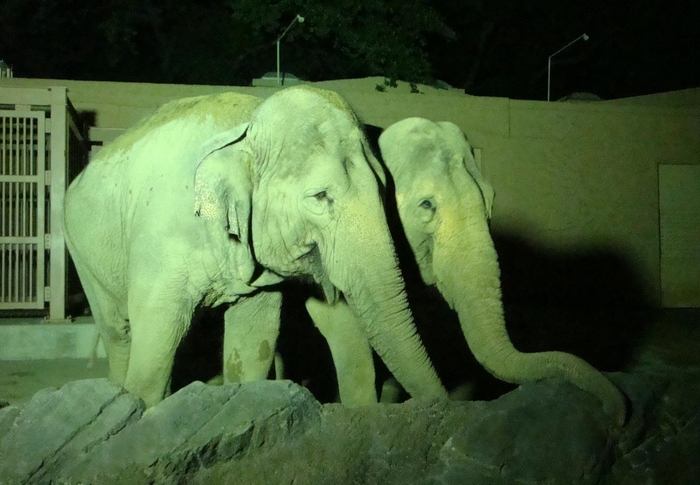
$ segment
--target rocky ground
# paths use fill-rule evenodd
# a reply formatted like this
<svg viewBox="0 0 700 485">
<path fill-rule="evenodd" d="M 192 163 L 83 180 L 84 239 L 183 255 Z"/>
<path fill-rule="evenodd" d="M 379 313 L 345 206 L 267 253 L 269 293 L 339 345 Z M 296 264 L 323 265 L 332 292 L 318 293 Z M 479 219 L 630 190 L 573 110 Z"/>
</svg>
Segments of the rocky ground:
<svg viewBox="0 0 700 485">
<path fill-rule="evenodd" d="M 172 384 L 178 391 L 147 412 L 141 401 L 109 383 L 104 360 L 87 369 L 85 360 L 0 362 L 0 485 L 19 484 L 432 484 L 624 484 L 700 484 L 700 368 L 698 312 L 674 312 L 657 321 L 634 339 L 626 338 L 629 347 L 610 345 L 586 357 L 600 367 L 606 362 L 594 360 L 597 355 L 626 358 L 623 371 L 606 373 L 629 397 L 629 418 L 623 429 L 612 426 L 595 399 L 564 381 L 550 380 L 484 393 L 473 401 L 425 402 L 410 400 L 401 404 L 380 404 L 359 409 L 347 409 L 338 404 L 330 404 L 311 379 L 305 388 L 288 381 L 267 381 L 242 385 L 207 386 L 185 374 Z M 195 354 L 183 354 L 186 369 L 194 368 Z M 592 326 L 596 315 L 586 314 L 579 319 Z M 527 319 L 543 321 L 548 315 L 538 314 Z M 199 334 L 210 349 L 216 344 Z M 545 342 L 548 347 L 559 348 L 559 343 Z M 203 380 L 216 368 L 196 378 Z M 553 318 L 561 326 L 567 319 Z"/>
<path fill-rule="evenodd" d="M 0 484 L 288 484 L 565 484 L 698 484 L 700 447 L 700 368 L 658 364 L 639 367 L 631 372 L 608 374 L 630 398 L 630 417 L 626 427 L 616 430 L 602 413 L 597 401 L 564 381 L 552 380 L 525 385 L 490 402 L 421 402 L 413 400 L 400 404 L 382 404 L 354 410 L 335 404 L 320 404 L 306 389 L 288 381 L 266 381 L 241 385 L 211 386 L 193 382 L 146 412 L 141 401 L 102 379 L 84 379 L 39 392 L 27 403 L 0 408 Z"/>
</svg>

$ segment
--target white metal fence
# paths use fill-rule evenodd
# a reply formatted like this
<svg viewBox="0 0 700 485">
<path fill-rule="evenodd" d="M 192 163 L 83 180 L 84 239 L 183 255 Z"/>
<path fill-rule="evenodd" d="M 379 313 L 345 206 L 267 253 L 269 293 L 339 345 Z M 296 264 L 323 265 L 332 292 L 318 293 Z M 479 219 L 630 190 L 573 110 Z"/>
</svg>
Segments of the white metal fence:
<svg viewBox="0 0 700 485">
<path fill-rule="evenodd" d="M 0 88 L 0 311 L 34 311 L 47 315 L 52 321 L 65 319 L 66 299 L 71 287 L 78 284 L 77 279 L 69 270 L 61 219 L 63 199 L 68 184 L 87 163 L 87 144 L 77 121 L 78 117 L 67 96 L 66 87 L 53 87 L 45 89 Z"/>
</svg>

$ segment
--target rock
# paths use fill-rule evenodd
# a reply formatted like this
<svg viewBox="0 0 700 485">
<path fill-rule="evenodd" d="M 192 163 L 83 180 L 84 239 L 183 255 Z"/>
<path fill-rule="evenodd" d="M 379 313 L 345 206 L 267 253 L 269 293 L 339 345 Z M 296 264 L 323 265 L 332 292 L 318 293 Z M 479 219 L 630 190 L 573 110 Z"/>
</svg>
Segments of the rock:
<svg viewBox="0 0 700 485">
<path fill-rule="evenodd" d="M 0 483 L 38 483 L 46 473 L 62 467 L 68 453 L 84 453 L 105 436 L 116 432 L 140 414 L 143 409 L 143 403 L 128 395 L 119 387 L 112 384 L 106 379 L 73 381 L 59 390 L 47 389 L 38 392 L 16 416 L 11 427 L 0 441 Z"/>
<path fill-rule="evenodd" d="M 88 454 L 84 454 L 66 464 L 55 476 L 69 483 L 170 483 L 174 480 L 184 484 L 201 468 L 210 467 L 217 463 L 229 460 L 251 449 L 256 449 L 264 443 L 269 446 L 280 440 L 289 440 L 317 422 L 320 405 L 307 390 L 286 381 L 261 381 L 253 383 L 211 386 L 196 382 L 182 389 L 145 413 L 140 420 L 130 425 L 114 436 L 108 436 Z"/>
<path fill-rule="evenodd" d="M 279 445 L 202 471 L 192 483 L 219 483 L 234 475 L 241 483 L 350 484 L 374 483 L 393 484 L 417 483 L 434 484 L 567 483 L 597 483 L 614 460 L 615 438 L 607 432 L 607 420 L 595 399 L 564 381 L 553 381 L 529 384 L 492 402 L 429 402 L 411 401 L 401 404 L 380 404 L 357 409 L 347 409 L 337 405 L 325 405 L 320 426 L 296 441 L 283 442 Z"/>
<path fill-rule="evenodd" d="M 642 483 L 667 484 L 671 485 L 697 483 L 700 476 L 700 462 L 697 458 L 700 454 L 700 387 L 696 384 L 700 379 L 700 369 L 685 371 L 671 367 L 661 368 L 657 366 L 632 374 L 617 374 L 614 379 L 633 401 L 633 414 L 621 437 L 621 456 L 614 464 L 604 483 L 620 485 L 634 485 Z"/>
<path fill-rule="evenodd" d="M 595 399 L 562 380 L 554 378 L 551 382 L 526 384 L 490 403 L 474 403 L 469 422 L 455 422 L 448 438 L 440 449 L 438 460 L 429 471 L 423 484 L 474 483 L 504 484 L 521 481 L 525 483 L 598 483 L 614 459 L 615 439 L 608 431 L 607 421 Z"/>
<path fill-rule="evenodd" d="M 0 442 L 5 434 L 9 431 L 16 419 L 20 412 L 20 409 L 14 406 L 8 406 L 0 408 Z"/>
<path fill-rule="evenodd" d="M 0 440 L 11 426 L 19 412 L 18 408 L 11 406 L 9 402 L 1 398 L 0 399 Z"/>
<path fill-rule="evenodd" d="M 73 382 L 58 390 L 40 390 L 24 408 L 10 406 L 0 409 L 0 484 L 199 484 L 222 483 L 319 485 L 324 484 L 504 484 L 508 483 L 581 484 L 691 483 L 700 473 L 700 389 L 696 390 L 700 370 L 638 369 L 633 373 L 609 375 L 632 401 L 631 416 L 625 429 L 611 428 L 598 400 L 566 382 L 554 379 L 525 385 L 490 402 L 425 402 L 413 400 L 400 404 L 379 404 L 351 410 L 335 403 L 321 406 L 307 390 L 288 381 L 269 381 L 211 387 L 196 381 L 145 412 L 143 402 L 103 379 Z"/>
</svg>

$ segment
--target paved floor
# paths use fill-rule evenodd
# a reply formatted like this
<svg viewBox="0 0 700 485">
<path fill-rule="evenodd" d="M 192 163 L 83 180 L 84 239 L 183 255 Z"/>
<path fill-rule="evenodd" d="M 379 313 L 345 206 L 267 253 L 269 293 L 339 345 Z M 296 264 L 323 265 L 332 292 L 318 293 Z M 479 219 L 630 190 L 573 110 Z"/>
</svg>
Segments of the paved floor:
<svg viewBox="0 0 700 485">
<path fill-rule="evenodd" d="M 97 359 L 91 368 L 88 368 L 88 359 L 53 359 L 51 360 L 34 360 L 0 361 L 0 400 L 5 400 L 12 404 L 26 402 L 39 390 L 50 387 L 58 388 L 73 380 L 102 377 L 107 377 L 108 371 L 106 359 Z"/>
</svg>

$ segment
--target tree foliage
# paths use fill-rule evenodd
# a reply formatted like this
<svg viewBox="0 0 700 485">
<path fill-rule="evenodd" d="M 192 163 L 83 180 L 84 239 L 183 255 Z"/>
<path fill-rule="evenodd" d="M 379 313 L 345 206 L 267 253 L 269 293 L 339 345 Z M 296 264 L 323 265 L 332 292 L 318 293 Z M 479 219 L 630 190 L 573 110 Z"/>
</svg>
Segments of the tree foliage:
<svg viewBox="0 0 700 485">
<path fill-rule="evenodd" d="M 234 9 L 234 18 L 244 24 L 257 43 L 273 46 L 288 24 L 299 14 L 305 18 L 304 24 L 294 26 L 282 40 L 284 69 L 310 80 L 315 80 L 379 75 L 411 81 L 428 81 L 433 75 L 427 53 L 427 36 L 432 35 L 447 39 L 453 38 L 454 34 L 437 12 L 424 0 L 408 2 L 397 0 L 338 0 L 326 3 L 307 0 L 236 0 L 229 3 Z M 264 50 L 262 49 L 247 61 L 261 72 L 275 60 L 274 56 L 258 57 Z"/>
<path fill-rule="evenodd" d="M 426 81 L 433 75 L 426 48 L 426 35 L 435 35 L 448 39 L 454 35 L 436 11 L 424 0 L 405 2 L 394 0 L 338 0 L 329 3 L 313 2 L 309 0 L 137 0 L 104 0 L 98 3 L 86 0 L 5 0 L 0 8 L 0 55 L 15 65 L 17 75 L 90 79 L 192 83 L 249 84 L 251 79 L 275 69 L 275 42 L 298 12 L 305 17 L 306 22 L 290 30 L 283 40 L 282 50 L 285 69 L 309 80 L 378 75 L 414 81 Z"/>
<path fill-rule="evenodd" d="M 440 79 L 471 94 L 536 99 L 546 97 L 548 56 L 586 31 L 592 40 L 575 44 L 553 59 L 552 88 L 554 99 L 574 91 L 589 91 L 608 98 L 698 86 L 700 82 L 700 29 L 696 29 L 697 9 L 695 2 L 670 2 L 663 0 L 558 0 L 332 0 L 324 3 L 307 0 L 53 0 L 1 0 L 0 5 L 0 57 L 13 66 L 16 76 L 74 79 L 236 85 L 248 85 L 251 80 L 276 69 L 275 41 L 298 13 L 307 21 L 293 26 L 281 41 L 281 69 L 310 81 L 371 76 L 415 82 Z"/>
</svg>

